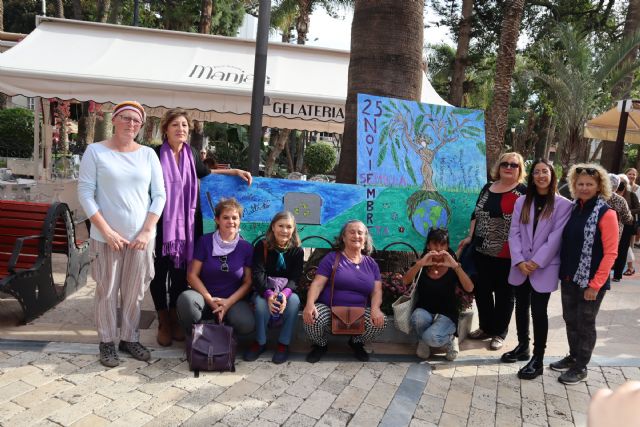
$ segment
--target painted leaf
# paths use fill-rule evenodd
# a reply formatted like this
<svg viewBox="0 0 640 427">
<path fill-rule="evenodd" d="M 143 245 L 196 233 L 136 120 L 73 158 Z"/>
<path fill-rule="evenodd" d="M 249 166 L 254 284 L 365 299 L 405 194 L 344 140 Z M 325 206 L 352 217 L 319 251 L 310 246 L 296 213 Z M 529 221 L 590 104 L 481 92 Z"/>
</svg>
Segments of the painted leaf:
<svg viewBox="0 0 640 427">
<path fill-rule="evenodd" d="M 475 113 L 476 111 L 474 110 L 462 108 L 455 108 L 451 111 L 455 114 L 465 115 L 469 115 Z"/>
<path fill-rule="evenodd" d="M 419 115 L 415 121 L 414 126 L 415 133 L 416 135 L 420 133 L 420 130 L 422 125 L 424 121 L 424 115 Z"/>
<path fill-rule="evenodd" d="M 411 163 L 410 160 L 410 156 L 405 156 L 405 162 L 406 168 L 413 182 L 413 183 L 417 185 L 417 181 L 416 176 Z"/>
<path fill-rule="evenodd" d="M 398 155 L 395 145 L 391 145 L 392 159 L 393 157 L 394 164 L 397 170 L 401 169 L 400 168 L 399 164 Z"/>
<path fill-rule="evenodd" d="M 382 144 L 379 149 L 379 151 L 377 161 L 377 167 L 380 167 L 384 161 L 386 157 L 387 149 L 388 145 L 386 144 Z"/>
</svg>

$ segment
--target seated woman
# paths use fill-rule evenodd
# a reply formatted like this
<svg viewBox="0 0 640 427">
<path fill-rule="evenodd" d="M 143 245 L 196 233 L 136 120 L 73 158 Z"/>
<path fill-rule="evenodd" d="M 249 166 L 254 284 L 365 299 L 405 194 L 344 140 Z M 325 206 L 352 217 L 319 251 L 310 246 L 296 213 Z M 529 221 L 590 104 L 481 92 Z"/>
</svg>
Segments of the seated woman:
<svg viewBox="0 0 640 427">
<path fill-rule="evenodd" d="M 382 301 L 382 286 L 379 268 L 374 259 L 367 255 L 372 251 L 371 238 L 366 227 L 361 221 L 351 220 L 344 225 L 334 245 L 336 250 L 329 253 L 321 260 L 314 279 L 309 288 L 307 296 L 307 302 L 303 312 L 304 328 L 313 345 L 312 351 L 308 354 L 306 360 L 311 363 L 317 363 L 327 351 L 327 338 L 331 331 L 331 305 L 336 306 L 365 307 L 365 332 L 361 335 L 352 336 L 349 340 L 349 344 L 358 360 L 366 361 L 370 358 L 364 347 L 365 343 L 375 338 L 385 328 L 387 320 L 380 308 Z M 330 278 L 333 274 L 333 301 L 331 301 L 331 287 Z"/>
<path fill-rule="evenodd" d="M 257 243 L 254 251 L 252 272 L 253 280 L 256 325 L 256 340 L 244 355 L 244 360 L 249 361 L 256 360 L 266 347 L 268 321 L 275 315 L 282 318 L 282 326 L 279 337 L 277 349 L 273 356 L 272 361 L 277 364 L 283 363 L 288 359 L 289 351 L 288 347 L 290 343 L 299 311 L 300 300 L 295 291 L 302 273 L 304 252 L 301 247 L 294 216 L 288 211 L 277 213 L 272 220 L 266 233 L 266 238 Z"/>
<path fill-rule="evenodd" d="M 192 324 L 205 320 L 216 319 L 233 327 L 235 333 L 242 335 L 251 333 L 255 328 L 253 312 L 246 298 L 251 288 L 251 271 L 253 248 L 251 244 L 240 237 L 239 230 L 243 207 L 233 198 L 221 200 L 214 209 L 215 221 L 217 230 L 213 233 L 204 234 L 197 242 L 189 269 L 187 279 L 191 288 L 180 294 L 177 301 L 177 310 L 180 323 L 190 336 Z"/>
<path fill-rule="evenodd" d="M 452 361 L 458 356 L 457 329 L 459 315 L 457 305 L 456 288 L 460 283 L 466 292 L 472 292 L 474 287 L 473 283 L 457 261 L 454 254 L 449 247 L 449 237 L 447 229 L 434 228 L 429 231 L 423 255 L 407 272 L 403 278 L 403 283 L 408 286 L 419 273 L 417 284 L 416 306 L 411 317 L 411 323 L 419 338 L 417 353 L 419 357 L 426 359 L 430 356 L 430 347 L 447 347 L 446 359 Z"/>
</svg>

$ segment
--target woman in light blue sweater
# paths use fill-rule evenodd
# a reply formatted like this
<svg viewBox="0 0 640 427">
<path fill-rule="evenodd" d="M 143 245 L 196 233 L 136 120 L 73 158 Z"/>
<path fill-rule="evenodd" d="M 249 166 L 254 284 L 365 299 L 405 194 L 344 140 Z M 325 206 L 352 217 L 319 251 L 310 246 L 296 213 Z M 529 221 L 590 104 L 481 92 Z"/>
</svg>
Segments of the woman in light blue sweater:
<svg viewBox="0 0 640 427">
<path fill-rule="evenodd" d="M 126 101 L 115 106 L 112 118 L 114 132 L 111 139 L 92 144 L 87 149 L 82 158 L 78 187 L 79 200 L 91 224 L 92 275 L 96 283 L 95 309 L 96 325 L 100 341 L 100 360 L 103 365 L 113 367 L 120 364 L 114 341 L 117 337 L 117 304 L 119 291 L 122 303 L 122 311 L 119 350 L 129 353 L 138 360 L 149 360 L 150 352 L 139 343 L 138 327 L 142 299 L 154 274 L 153 254 L 156 224 L 162 212 L 166 198 L 161 167 L 157 156 L 151 148 L 137 144 L 134 139 L 140 130 L 145 118 L 144 108 L 136 102 Z"/>
</svg>

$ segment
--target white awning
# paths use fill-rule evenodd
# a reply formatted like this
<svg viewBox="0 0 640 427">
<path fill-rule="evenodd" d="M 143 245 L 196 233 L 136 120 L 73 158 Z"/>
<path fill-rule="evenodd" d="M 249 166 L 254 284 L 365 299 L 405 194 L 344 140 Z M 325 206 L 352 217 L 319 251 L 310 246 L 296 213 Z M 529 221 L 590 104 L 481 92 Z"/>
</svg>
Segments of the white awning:
<svg viewBox="0 0 640 427">
<path fill-rule="evenodd" d="M 51 18 L 40 18 L 37 28 L 14 47 L 0 55 L 0 92 L 10 95 L 37 96 L 103 103 L 115 103 L 132 98 L 149 107 L 149 115 L 161 116 L 166 108 L 182 107 L 194 111 L 194 118 L 214 122 L 249 124 L 252 92 L 255 42 L 251 40 Z M 341 133 L 343 129 L 349 59 L 349 51 L 277 43 L 269 43 L 265 95 L 271 100 L 264 108 L 263 126 L 322 131 Z M 425 76 L 421 101 L 432 104 L 449 105 L 436 94 Z"/>
</svg>

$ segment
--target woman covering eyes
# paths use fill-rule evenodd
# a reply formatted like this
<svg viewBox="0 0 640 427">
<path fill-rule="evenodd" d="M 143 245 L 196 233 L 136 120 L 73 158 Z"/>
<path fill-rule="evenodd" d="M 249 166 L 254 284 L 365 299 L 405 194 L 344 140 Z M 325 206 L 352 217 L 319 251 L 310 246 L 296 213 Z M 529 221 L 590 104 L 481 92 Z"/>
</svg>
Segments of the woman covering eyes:
<svg viewBox="0 0 640 427">
<path fill-rule="evenodd" d="M 180 323 L 189 335 L 193 324 L 205 320 L 216 319 L 231 326 L 237 334 L 244 335 L 251 333 L 254 329 L 254 315 L 246 298 L 251 289 L 252 277 L 251 269 L 253 252 L 253 246 L 239 235 L 240 220 L 243 209 L 234 198 L 221 200 L 216 206 L 214 212 L 217 229 L 214 233 L 204 234 L 197 242 L 189 269 L 187 279 L 191 289 L 184 291 L 177 299 L 177 310 Z"/>
</svg>

